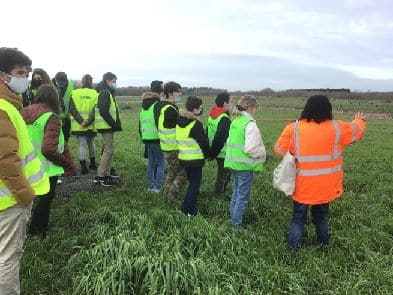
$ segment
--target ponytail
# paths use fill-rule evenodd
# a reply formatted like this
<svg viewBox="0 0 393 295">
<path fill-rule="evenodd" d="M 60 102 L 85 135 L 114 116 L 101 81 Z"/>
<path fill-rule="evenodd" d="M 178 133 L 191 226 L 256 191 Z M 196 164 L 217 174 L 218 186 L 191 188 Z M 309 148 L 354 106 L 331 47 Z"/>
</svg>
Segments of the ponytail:
<svg viewBox="0 0 393 295">
<path fill-rule="evenodd" d="M 243 96 L 242 96 L 238 103 L 237 105 L 236 103 L 234 110 L 233 108 L 232 116 L 235 117 L 241 114 L 242 111 L 245 111 L 251 107 L 256 107 L 257 103 L 256 104 L 256 99 L 254 96 L 250 95 L 245 95 Z"/>
</svg>

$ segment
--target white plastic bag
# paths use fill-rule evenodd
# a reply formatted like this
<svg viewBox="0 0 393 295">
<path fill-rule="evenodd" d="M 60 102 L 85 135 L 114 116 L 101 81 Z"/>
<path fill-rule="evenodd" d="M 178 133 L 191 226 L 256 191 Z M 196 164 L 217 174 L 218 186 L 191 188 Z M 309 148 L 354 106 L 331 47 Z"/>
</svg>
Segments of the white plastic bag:
<svg viewBox="0 0 393 295">
<path fill-rule="evenodd" d="M 277 189 L 283 192 L 288 196 L 292 195 L 295 189 L 296 173 L 296 168 L 295 157 L 288 152 L 287 152 L 278 166 L 274 169 L 273 176 L 273 186 Z"/>
</svg>

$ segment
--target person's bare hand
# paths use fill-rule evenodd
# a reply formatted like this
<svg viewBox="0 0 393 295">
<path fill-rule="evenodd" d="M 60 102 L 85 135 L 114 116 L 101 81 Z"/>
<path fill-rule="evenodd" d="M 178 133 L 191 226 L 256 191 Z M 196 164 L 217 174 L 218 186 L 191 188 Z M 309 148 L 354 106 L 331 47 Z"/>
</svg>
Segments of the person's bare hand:
<svg viewBox="0 0 393 295">
<path fill-rule="evenodd" d="M 357 112 L 355 115 L 355 119 L 361 119 L 366 120 L 367 117 L 366 114 L 365 114 L 362 112 Z"/>
</svg>

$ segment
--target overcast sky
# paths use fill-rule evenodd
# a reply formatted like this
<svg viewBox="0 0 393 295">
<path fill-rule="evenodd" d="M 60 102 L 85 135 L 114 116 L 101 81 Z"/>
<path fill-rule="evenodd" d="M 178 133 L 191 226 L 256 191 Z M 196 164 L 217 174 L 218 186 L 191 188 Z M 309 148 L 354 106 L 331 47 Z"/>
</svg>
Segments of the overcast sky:
<svg viewBox="0 0 393 295">
<path fill-rule="evenodd" d="M 52 76 L 58 71 L 65 71 L 71 79 L 79 79 L 84 73 L 91 73 L 97 82 L 105 71 L 111 71 L 118 75 L 118 85 L 147 85 L 151 80 L 158 79 L 165 81 L 174 80 L 185 86 L 208 86 L 225 88 L 231 90 L 261 89 L 268 87 L 275 89 L 328 87 L 388 91 L 393 90 L 393 0 L 332 0 L 328 1 L 294 0 L 256 1 L 248 0 L 201 0 L 197 1 L 157 0 L 120 1 L 86 0 L 49 1 L 41 0 L 6 1 L 2 6 L 0 46 L 18 47 L 32 58 L 34 67 L 42 67 Z"/>
</svg>

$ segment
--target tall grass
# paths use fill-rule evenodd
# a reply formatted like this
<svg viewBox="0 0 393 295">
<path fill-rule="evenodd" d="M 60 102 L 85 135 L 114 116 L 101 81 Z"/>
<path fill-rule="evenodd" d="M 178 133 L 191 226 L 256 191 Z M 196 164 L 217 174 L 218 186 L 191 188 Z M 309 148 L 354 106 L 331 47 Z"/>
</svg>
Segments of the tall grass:
<svg viewBox="0 0 393 295">
<path fill-rule="evenodd" d="M 199 202 L 199 216 L 189 219 L 179 212 L 182 197 L 168 204 L 161 196 L 149 194 L 145 188 L 145 161 L 143 157 L 143 145 L 139 142 L 137 132 L 137 113 L 130 110 L 122 114 L 124 132 L 116 137 L 115 165 L 124 177 L 125 185 L 117 190 L 94 195 L 81 192 L 68 201 L 57 199 L 53 206 L 50 223 L 51 231 L 46 239 L 28 239 L 22 263 L 22 290 L 25 294 L 391 294 L 393 290 L 393 198 L 393 169 L 391 148 L 393 144 L 393 121 L 370 121 L 364 142 L 347 148 L 345 155 L 345 193 L 340 199 L 332 203 L 330 217 L 331 243 L 328 249 L 314 244 L 315 238 L 314 228 L 310 223 L 306 226 L 305 239 L 309 247 L 296 253 L 288 251 L 285 243 L 291 212 L 291 201 L 273 189 L 271 182 L 272 172 L 278 161 L 272 153 L 272 147 L 287 119 L 297 118 L 298 111 L 276 111 L 259 109 L 257 118 L 269 153 L 265 171 L 256 175 L 250 203 L 245 215 L 247 230 L 239 232 L 230 226 L 228 212 L 229 198 L 213 198 L 215 162 L 206 163 Z M 75 140 L 71 143 L 75 151 Z"/>
</svg>

